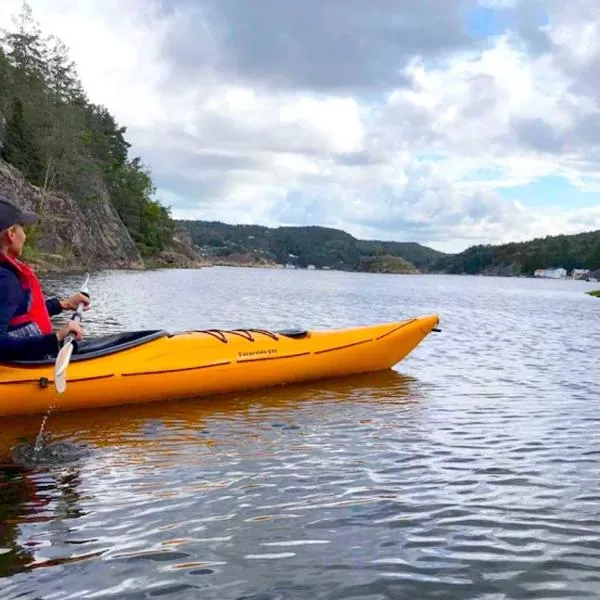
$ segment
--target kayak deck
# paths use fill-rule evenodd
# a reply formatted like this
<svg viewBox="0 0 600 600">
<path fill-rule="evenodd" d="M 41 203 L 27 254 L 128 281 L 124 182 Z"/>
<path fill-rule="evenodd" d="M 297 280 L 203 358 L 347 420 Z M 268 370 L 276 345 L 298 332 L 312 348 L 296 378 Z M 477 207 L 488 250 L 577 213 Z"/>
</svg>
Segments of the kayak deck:
<svg viewBox="0 0 600 600">
<path fill-rule="evenodd" d="M 144 330 L 87 339 L 76 344 L 76 349 L 71 358 L 70 363 L 102 357 L 129 349 L 165 337 L 172 337 L 178 334 L 171 334 L 165 330 Z M 246 329 L 226 330 L 213 329 L 185 333 L 203 333 L 214 336 L 224 343 L 228 343 L 228 335 L 238 335 L 250 341 L 255 341 L 256 334 L 267 335 L 277 341 L 279 336 L 283 336 L 297 339 L 309 336 L 309 331 L 303 330 L 270 331 L 259 329 Z M 55 361 L 54 357 L 45 359 L 24 361 L 14 361 L 4 364 L 17 366 L 53 365 Z"/>
<path fill-rule="evenodd" d="M 397 322 L 343 329 L 319 331 L 272 331 L 264 329 L 252 329 L 187 331 L 173 334 L 160 330 L 131 332 L 92 339 L 81 343 L 73 357 L 67 373 L 67 390 L 58 397 L 53 385 L 53 360 L 17 362 L 0 364 L 0 416 L 44 412 L 52 405 L 59 411 L 153 401 L 170 398 L 193 397 L 387 369 L 392 367 L 414 349 L 440 322 L 436 314 Z"/>
</svg>

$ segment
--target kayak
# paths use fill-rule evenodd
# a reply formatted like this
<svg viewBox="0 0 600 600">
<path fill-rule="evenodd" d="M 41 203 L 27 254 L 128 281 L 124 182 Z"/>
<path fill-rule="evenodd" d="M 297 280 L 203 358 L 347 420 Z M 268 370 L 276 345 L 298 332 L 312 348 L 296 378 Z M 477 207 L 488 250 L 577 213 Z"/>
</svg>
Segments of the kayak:
<svg viewBox="0 0 600 600">
<path fill-rule="evenodd" d="M 401 321 L 335 330 L 297 330 L 237 329 L 233 330 L 213 329 L 172 333 L 163 330 L 137 331 L 92 338 L 79 343 L 68 368 L 66 391 L 59 395 L 53 387 L 54 360 L 24 361 L 0 363 L 0 416 L 44 413 L 51 408 L 57 412 L 210 395 L 390 369 L 412 351 L 431 331 L 438 330 L 439 318 L 436 314 Z"/>
</svg>

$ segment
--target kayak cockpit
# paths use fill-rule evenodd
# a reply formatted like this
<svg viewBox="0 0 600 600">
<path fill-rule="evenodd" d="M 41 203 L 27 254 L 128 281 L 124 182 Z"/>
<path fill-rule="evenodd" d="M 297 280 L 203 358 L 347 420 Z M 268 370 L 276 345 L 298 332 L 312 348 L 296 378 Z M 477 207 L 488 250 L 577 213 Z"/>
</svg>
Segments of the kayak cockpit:
<svg viewBox="0 0 600 600">
<path fill-rule="evenodd" d="M 147 330 L 143 331 L 134 331 L 99 337 L 86 339 L 78 343 L 75 351 L 72 356 L 71 361 L 81 360 L 99 357 L 132 348 L 169 335 L 168 331 L 160 330 Z"/>
<path fill-rule="evenodd" d="M 160 330 L 144 330 L 142 331 L 136 331 L 85 339 L 77 343 L 76 348 L 71 357 L 71 362 L 91 359 L 105 356 L 133 348 L 169 335 L 168 331 Z M 53 357 L 48 359 L 25 361 L 11 361 L 10 364 L 15 365 L 25 365 L 23 366 L 54 364 L 56 359 Z"/>
</svg>

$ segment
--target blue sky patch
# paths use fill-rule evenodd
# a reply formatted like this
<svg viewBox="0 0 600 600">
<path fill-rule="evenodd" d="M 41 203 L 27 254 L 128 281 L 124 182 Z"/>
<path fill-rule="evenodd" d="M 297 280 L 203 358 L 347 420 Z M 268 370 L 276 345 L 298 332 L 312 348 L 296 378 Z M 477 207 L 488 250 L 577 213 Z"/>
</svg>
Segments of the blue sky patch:
<svg viewBox="0 0 600 600">
<path fill-rule="evenodd" d="M 595 191 L 585 191 L 575 186 L 567 179 L 561 176 L 548 176 L 526 184 L 507 188 L 501 188 L 497 191 L 504 197 L 520 201 L 525 206 L 566 208 L 575 209 L 600 205 L 600 193 Z"/>
<path fill-rule="evenodd" d="M 499 9 L 489 8 L 482 6 L 477 6 L 468 13 L 466 24 L 467 33 L 476 39 L 483 39 L 500 34 L 511 25 L 511 20 L 507 9 Z"/>
<path fill-rule="evenodd" d="M 522 27 L 545 27 L 549 22 L 548 12 L 540 4 L 536 6 L 534 2 L 527 10 L 510 7 L 505 8 L 501 7 L 494 8 L 477 5 L 469 11 L 466 17 L 465 27 L 467 32 L 473 39 L 482 40 L 499 35 L 510 28 L 518 30 Z"/>
</svg>

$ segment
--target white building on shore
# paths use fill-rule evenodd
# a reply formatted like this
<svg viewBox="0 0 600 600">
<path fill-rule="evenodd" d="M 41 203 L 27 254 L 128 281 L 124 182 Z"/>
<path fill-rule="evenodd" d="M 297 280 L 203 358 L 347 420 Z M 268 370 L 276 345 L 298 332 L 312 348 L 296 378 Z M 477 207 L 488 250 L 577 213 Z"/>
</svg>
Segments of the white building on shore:
<svg viewBox="0 0 600 600">
<path fill-rule="evenodd" d="M 537 269 L 534 273 L 534 277 L 544 278 L 559 279 L 566 278 L 567 272 L 565 268 L 559 267 L 560 268 L 541 269 Z"/>
<path fill-rule="evenodd" d="M 574 279 L 582 279 L 587 277 L 590 271 L 589 269 L 573 269 L 571 273 L 571 277 Z"/>
</svg>

